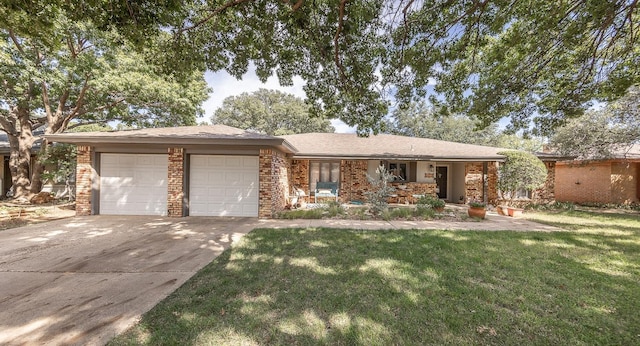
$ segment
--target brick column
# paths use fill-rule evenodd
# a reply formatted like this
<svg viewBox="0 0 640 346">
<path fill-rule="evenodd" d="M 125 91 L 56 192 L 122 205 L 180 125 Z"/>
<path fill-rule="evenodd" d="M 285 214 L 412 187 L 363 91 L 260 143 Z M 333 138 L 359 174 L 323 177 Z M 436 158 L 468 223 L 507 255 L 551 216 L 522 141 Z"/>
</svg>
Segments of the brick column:
<svg viewBox="0 0 640 346">
<path fill-rule="evenodd" d="M 91 158 L 92 156 L 92 148 L 89 146 L 79 146 L 77 148 L 76 186 L 76 215 L 81 216 L 92 215 L 92 184 L 94 171 Z"/>
<path fill-rule="evenodd" d="M 498 189 L 497 185 L 498 181 L 498 174 L 499 162 L 488 162 L 487 173 L 487 187 L 488 203 L 494 205 L 498 205 Z"/>
<path fill-rule="evenodd" d="M 482 202 L 484 197 L 483 194 L 483 162 L 467 162 L 465 165 L 465 180 L 466 202 L 473 201 L 477 201 Z"/>
<path fill-rule="evenodd" d="M 169 217 L 183 217 L 184 184 L 184 148 L 168 148 L 168 196 L 167 205 Z"/>
<path fill-rule="evenodd" d="M 259 159 L 259 207 L 258 214 L 259 218 L 271 218 L 278 212 L 284 210 L 289 192 L 288 171 L 288 165 L 286 157 L 278 151 L 270 149 L 261 149 Z"/>
</svg>

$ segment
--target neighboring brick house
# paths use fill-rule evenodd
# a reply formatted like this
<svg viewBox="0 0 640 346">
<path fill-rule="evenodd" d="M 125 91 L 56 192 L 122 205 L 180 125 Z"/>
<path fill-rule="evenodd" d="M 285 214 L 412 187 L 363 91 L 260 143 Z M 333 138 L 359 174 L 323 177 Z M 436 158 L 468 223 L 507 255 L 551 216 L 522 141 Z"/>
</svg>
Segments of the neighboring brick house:
<svg viewBox="0 0 640 346">
<path fill-rule="evenodd" d="M 640 199 L 640 145 L 635 145 L 629 151 L 610 159 L 562 161 L 558 162 L 556 168 L 556 201 L 587 204 L 592 203 L 610 203 L 621 204 L 638 203 Z"/>
<path fill-rule="evenodd" d="M 368 187 L 367 174 L 372 175 L 380 164 L 395 174 L 396 193 L 388 199 L 392 203 L 413 203 L 419 195 L 435 195 L 446 201 L 463 203 L 473 200 L 495 203 L 497 199 L 497 175 L 499 163 L 505 158 L 497 153 L 506 149 L 419 138 L 390 135 L 359 137 L 354 134 L 314 133 L 273 137 L 221 125 L 216 125 L 105 132 L 48 135 L 50 141 L 78 144 L 77 193 L 77 213 L 81 215 L 100 214 L 140 214 L 181 216 L 243 216 L 269 218 L 286 208 L 294 191 L 303 190 L 308 202 L 314 194 L 316 182 L 332 182 L 339 187 L 338 199 L 342 202 L 363 201 Z M 537 194 L 548 200 L 553 200 L 553 180 Z M 554 158 L 546 158 L 550 180 L 554 177 Z"/>
</svg>

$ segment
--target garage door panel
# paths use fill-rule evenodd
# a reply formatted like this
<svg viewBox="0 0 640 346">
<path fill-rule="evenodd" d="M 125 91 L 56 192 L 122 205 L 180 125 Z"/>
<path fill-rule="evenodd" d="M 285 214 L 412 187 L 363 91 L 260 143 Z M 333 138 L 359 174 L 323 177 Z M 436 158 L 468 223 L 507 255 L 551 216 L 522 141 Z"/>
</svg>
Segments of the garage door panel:
<svg viewBox="0 0 640 346">
<path fill-rule="evenodd" d="M 192 155 L 190 161 L 189 214 L 195 216 L 258 216 L 258 158 L 247 156 Z"/>
<path fill-rule="evenodd" d="M 153 154 L 102 154 L 100 160 L 101 164 L 100 171 L 100 214 L 132 215 L 167 215 L 167 183 L 168 179 L 167 168 L 168 159 L 167 155 Z"/>
</svg>

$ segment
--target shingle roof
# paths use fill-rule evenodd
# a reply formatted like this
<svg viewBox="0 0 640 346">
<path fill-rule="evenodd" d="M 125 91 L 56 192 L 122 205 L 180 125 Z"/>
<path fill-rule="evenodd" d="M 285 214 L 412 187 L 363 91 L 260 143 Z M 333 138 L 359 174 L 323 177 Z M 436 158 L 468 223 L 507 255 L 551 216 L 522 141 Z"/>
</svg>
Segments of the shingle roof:
<svg viewBox="0 0 640 346">
<path fill-rule="evenodd" d="M 237 138 L 248 139 L 274 139 L 275 137 L 248 131 L 224 125 L 208 125 L 206 126 L 188 126 L 157 128 L 151 128 L 128 130 L 97 132 L 86 132 L 66 133 L 58 135 L 53 135 L 47 136 L 53 138 L 66 138 L 70 139 L 77 138 L 89 137 L 109 139 L 112 138 L 129 138 L 133 139 L 142 138 L 180 138 L 225 139 Z"/>
<path fill-rule="evenodd" d="M 279 136 L 299 150 L 294 156 L 305 157 L 353 157 L 400 158 L 463 159 L 489 160 L 501 159 L 505 157 L 497 153 L 509 149 L 459 143 L 430 139 L 383 134 L 366 137 L 359 137 L 355 134 L 323 133 L 308 133 L 302 134 Z"/>
<path fill-rule="evenodd" d="M 79 144 L 143 144 L 166 145 L 239 145 L 262 146 L 275 146 L 288 153 L 295 151 L 281 138 L 261 134 L 224 125 L 209 125 L 207 126 L 189 126 L 162 128 L 152 128 L 131 130 L 100 132 L 84 132 L 47 135 L 49 141 Z"/>
</svg>

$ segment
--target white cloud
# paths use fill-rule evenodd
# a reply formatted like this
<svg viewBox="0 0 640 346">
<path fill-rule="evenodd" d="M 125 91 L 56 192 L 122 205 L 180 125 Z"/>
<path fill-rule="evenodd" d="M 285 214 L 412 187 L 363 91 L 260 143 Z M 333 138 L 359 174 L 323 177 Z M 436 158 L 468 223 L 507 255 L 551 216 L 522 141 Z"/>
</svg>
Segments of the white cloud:
<svg viewBox="0 0 640 346">
<path fill-rule="evenodd" d="M 209 122 L 215 110 L 222 106 L 223 100 L 230 96 L 235 96 L 245 92 L 252 92 L 261 88 L 274 89 L 289 93 L 304 99 L 306 95 L 303 89 L 305 82 L 301 77 L 293 77 L 293 85 L 286 87 L 280 86 L 277 76 L 270 76 L 265 84 L 261 82 L 255 73 L 255 66 L 250 65 L 247 73 L 239 80 L 224 71 L 212 72 L 208 70 L 205 74 L 205 79 L 212 91 L 209 95 L 209 99 L 204 102 L 203 107 L 205 111 L 205 119 L 200 119 Z M 340 120 L 334 119 L 330 121 L 336 129 L 336 132 L 355 132 L 354 128 L 350 127 Z"/>
</svg>

